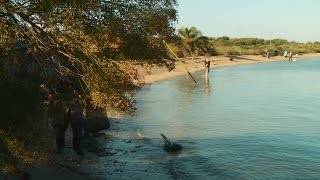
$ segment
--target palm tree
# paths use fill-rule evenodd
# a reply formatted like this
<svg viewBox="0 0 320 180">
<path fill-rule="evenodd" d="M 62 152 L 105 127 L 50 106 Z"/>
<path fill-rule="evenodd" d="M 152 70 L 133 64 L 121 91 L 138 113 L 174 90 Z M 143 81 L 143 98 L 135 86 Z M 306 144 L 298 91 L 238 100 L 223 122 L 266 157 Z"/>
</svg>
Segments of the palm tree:
<svg viewBox="0 0 320 180">
<path fill-rule="evenodd" d="M 178 29 L 178 34 L 182 41 L 183 46 L 187 49 L 189 55 L 190 55 L 194 53 L 199 54 L 199 53 L 203 54 L 207 52 L 209 49 L 209 38 L 205 36 L 203 36 L 201 32 L 194 27 L 190 27 L 192 28 L 182 28 Z"/>
</svg>

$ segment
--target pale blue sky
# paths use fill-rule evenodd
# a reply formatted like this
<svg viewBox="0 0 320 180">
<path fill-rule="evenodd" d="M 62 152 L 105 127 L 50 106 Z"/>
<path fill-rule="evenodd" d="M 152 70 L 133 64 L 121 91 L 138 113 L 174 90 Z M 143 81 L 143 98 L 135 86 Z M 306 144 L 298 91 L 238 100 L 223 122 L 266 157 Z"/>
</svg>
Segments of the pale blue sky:
<svg viewBox="0 0 320 180">
<path fill-rule="evenodd" d="M 204 36 L 215 37 L 221 36 L 238 37 L 253 37 L 269 39 L 270 33 L 272 38 L 279 38 L 298 41 L 299 42 L 316 41 L 320 41 L 320 0 L 178 0 L 178 14 L 179 18 L 177 28 L 194 26 L 202 32 Z"/>
</svg>

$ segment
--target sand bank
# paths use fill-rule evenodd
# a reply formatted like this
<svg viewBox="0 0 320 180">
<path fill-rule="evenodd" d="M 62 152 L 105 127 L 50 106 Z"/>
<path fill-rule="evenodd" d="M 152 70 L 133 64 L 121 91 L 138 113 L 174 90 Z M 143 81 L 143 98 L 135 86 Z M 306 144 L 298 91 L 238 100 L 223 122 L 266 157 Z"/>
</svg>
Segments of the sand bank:
<svg viewBox="0 0 320 180">
<path fill-rule="evenodd" d="M 211 61 L 211 68 L 217 68 L 221 67 L 238 65 L 245 64 L 251 64 L 264 62 L 287 61 L 283 56 L 276 56 L 268 58 L 262 56 L 254 55 L 245 55 L 239 56 L 233 58 L 231 62 L 229 57 L 221 56 L 213 56 L 209 58 Z M 184 67 L 177 61 L 175 64 L 175 69 L 169 72 L 165 67 L 161 67 L 153 66 L 147 71 L 146 69 L 139 67 L 138 70 L 139 74 L 143 77 L 145 83 L 150 84 L 159 81 L 186 74 Z M 188 68 L 188 70 L 192 73 L 200 70 L 204 70 L 204 57 L 195 57 L 191 58 L 187 58 L 181 59 L 185 64 Z M 293 57 L 294 60 L 300 60 L 310 58 L 316 58 L 320 57 L 320 53 L 315 54 L 295 55 Z"/>
</svg>

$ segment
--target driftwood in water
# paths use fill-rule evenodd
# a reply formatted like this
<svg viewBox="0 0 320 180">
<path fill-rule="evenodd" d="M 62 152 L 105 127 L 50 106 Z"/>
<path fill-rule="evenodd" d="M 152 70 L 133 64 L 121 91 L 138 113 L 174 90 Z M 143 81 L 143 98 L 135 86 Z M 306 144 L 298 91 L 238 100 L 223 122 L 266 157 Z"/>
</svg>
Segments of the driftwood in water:
<svg viewBox="0 0 320 180">
<path fill-rule="evenodd" d="M 172 143 L 164 134 L 160 134 L 164 139 L 165 140 L 164 149 L 165 151 L 170 152 L 175 152 L 179 151 L 183 148 L 180 144 Z"/>
</svg>

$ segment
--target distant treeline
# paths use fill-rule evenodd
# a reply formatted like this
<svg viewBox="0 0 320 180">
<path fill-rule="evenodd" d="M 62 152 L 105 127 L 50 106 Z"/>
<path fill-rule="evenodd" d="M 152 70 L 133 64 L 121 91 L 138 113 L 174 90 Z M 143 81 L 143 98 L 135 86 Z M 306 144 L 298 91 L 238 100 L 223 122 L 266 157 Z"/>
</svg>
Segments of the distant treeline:
<svg viewBox="0 0 320 180">
<path fill-rule="evenodd" d="M 178 30 L 178 35 L 180 42 L 176 44 L 176 49 L 181 57 L 191 56 L 195 56 L 208 54 L 215 55 L 223 55 L 227 56 L 232 55 L 265 55 L 268 51 L 271 56 L 282 55 L 284 51 L 290 51 L 295 54 L 314 53 L 320 53 L 320 42 L 314 42 L 302 43 L 293 41 L 289 41 L 284 39 L 274 39 L 268 40 L 256 38 L 231 38 L 226 36 L 220 37 L 207 37 L 202 35 L 201 32 L 194 27 L 189 28 L 182 28 Z"/>
</svg>

